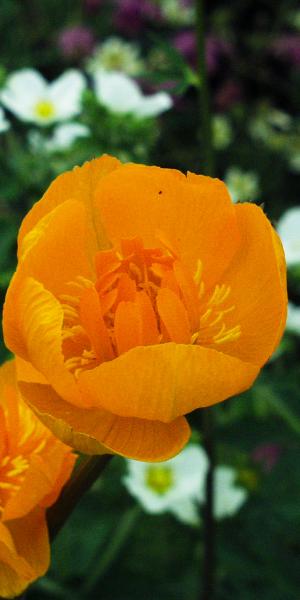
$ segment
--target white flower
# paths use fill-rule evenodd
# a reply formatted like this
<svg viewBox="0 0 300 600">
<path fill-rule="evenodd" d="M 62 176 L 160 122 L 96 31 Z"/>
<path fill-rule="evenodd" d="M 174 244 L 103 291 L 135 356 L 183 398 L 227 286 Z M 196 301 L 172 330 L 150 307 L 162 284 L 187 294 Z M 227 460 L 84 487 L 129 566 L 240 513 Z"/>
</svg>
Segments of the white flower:
<svg viewBox="0 0 300 600">
<path fill-rule="evenodd" d="M 123 114 L 131 113 L 139 117 L 154 117 L 171 108 L 172 102 L 170 95 L 165 92 L 159 92 L 149 96 L 144 96 L 141 91 L 137 83 L 131 78 L 122 73 L 99 70 L 98 72 L 94 74 L 95 92 L 99 102 L 112 112 Z"/>
<path fill-rule="evenodd" d="M 53 134 L 49 137 L 45 137 L 40 131 L 34 130 L 29 131 L 28 138 L 29 146 L 33 152 L 39 152 L 41 151 L 50 153 L 68 150 L 72 145 L 76 139 L 89 136 L 90 132 L 89 128 L 85 125 L 73 122 L 61 124 L 55 127 Z"/>
<path fill-rule="evenodd" d="M 289 152 L 288 157 L 289 166 L 292 172 L 296 173 L 300 173 L 300 151 L 298 150 L 295 151 Z"/>
<path fill-rule="evenodd" d="M 9 122 L 5 117 L 5 115 L 3 110 L 0 106 L 0 133 L 5 132 L 10 126 Z"/>
<path fill-rule="evenodd" d="M 271 147 L 274 146 L 274 141 L 279 132 L 280 134 L 289 132 L 292 127 L 292 118 L 288 113 L 268 106 L 262 106 L 258 111 L 257 115 L 251 120 L 249 128 L 250 135 L 255 139 L 262 141 Z"/>
<path fill-rule="evenodd" d="M 108 71 L 114 71 L 123 72 L 129 75 L 136 75 L 142 71 L 143 63 L 140 57 L 138 48 L 135 44 L 123 41 L 122 39 L 115 36 L 112 36 L 105 40 L 105 42 L 96 48 L 91 58 L 87 62 L 87 69 L 90 73 L 94 73 L 101 69 Z"/>
<path fill-rule="evenodd" d="M 218 466 L 215 471 L 214 494 L 214 515 L 216 519 L 220 519 L 234 515 L 240 508 L 247 498 L 247 491 L 243 488 L 235 486 L 235 479 L 236 475 L 235 470 L 228 466 Z"/>
<path fill-rule="evenodd" d="M 259 184 L 258 177 L 256 173 L 252 171 L 243 171 L 239 168 L 234 166 L 227 170 L 225 177 L 225 182 L 231 195 L 233 201 L 249 201 L 257 199 L 259 192 Z"/>
<path fill-rule="evenodd" d="M 279 220 L 277 226 L 277 230 L 282 242 L 285 251 L 286 261 L 288 266 L 294 265 L 300 263 L 300 206 L 288 209 Z"/>
<path fill-rule="evenodd" d="M 195 10 L 194 6 L 190 6 L 186 5 L 182 0 L 161 0 L 160 4 L 162 13 L 164 17 L 170 24 L 177 25 L 189 25 L 193 24 L 195 17 Z"/>
<path fill-rule="evenodd" d="M 67 71 L 52 83 L 48 83 L 37 70 L 29 69 L 22 69 L 10 75 L 0 95 L 0 99 L 3 104 L 20 119 L 27 122 L 32 122 L 42 126 L 49 125 L 55 122 L 64 121 L 78 114 L 81 109 L 81 99 L 82 93 L 85 87 L 85 81 L 83 76 L 79 71 L 72 69 Z"/>
<path fill-rule="evenodd" d="M 89 128 L 82 124 L 70 122 L 59 125 L 54 129 L 53 136 L 47 141 L 45 145 L 47 150 L 53 152 L 57 151 L 66 150 L 70 148 L 76 139 L 89 136 L 90 132 Z"/>
<path fill-rule="evenodd" d="M 232 139 L 232 129 L 231 125 L 229 121 L 225 116 L 221 115 L 214 116 L 212 121 L 213 137 L 213 142 L 216 149 L 224 149 L 231 143 Z"/>
<path fill-rule="evenodd" d="M 204 500 L 205 492 L 205 481 L 208 465 L 208 460 L 204 451 L 198 445 L 190 445 L 177 456 L 167 461 L 155 464 L 138 462 L 128 460 L 128 473 L 123 479 L 126 488 L 141 504 L 148 513 L 157 513 L 170 512 L 183 522 L 196 525 L 199 521 L 197 503 Z"/>
<path fill-rule="evenodd" d="M 297 306 L 289 302 L 288 305 L 288 313 L 286 326 L 286 330 L 300 336 L 300 307 Z"/>
</svg>

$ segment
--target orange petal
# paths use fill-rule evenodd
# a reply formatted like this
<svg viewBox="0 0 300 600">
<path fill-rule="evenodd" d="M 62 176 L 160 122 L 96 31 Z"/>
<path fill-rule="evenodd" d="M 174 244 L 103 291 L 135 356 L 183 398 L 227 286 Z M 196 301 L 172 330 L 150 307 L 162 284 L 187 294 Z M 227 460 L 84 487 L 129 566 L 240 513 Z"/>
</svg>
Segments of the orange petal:
<svg viewBox="0 0 300 600">
<path fill-rule="evenodd" d="M 32 574 L 30 580 L 32 581 L 44 575 L 49 566 L 50 558 L 50 550 L 44 509 L 37 508 L 25 517 L 11 521 L 7 525 L 14 540 L 17 551 L 20 557 L 25 557 Z M 16 590 L 13 595 L 18 594 L 26 587 L 30 581 L 25 581 L 16 574 L 13 583 Z M 0 574 L 0 582 L 2 580 Z"/>
<path fill-rule="evenodd" d="M 168 422 L 197 408 L 212 405 L 249 388 L 259 372 L 259 367 L 214 350 L 198 346 L 169 343 L 159 345 L 134 348 L 112 361 L 104 363 L 93 370 L 82 372 L 79 377 L 78 384 L 82 391 L 94 405 L 110 410 L 123 417 L 133 417 Z"/>
<path fill-rule="evenodd" d="M 241 334 L 238 340 L 222 344 L 221 350 L 241 359 L 262 366 L 273 352 L 281 337 L 285 325 L 287 301 L 285 274 L 285 262 L 281 242 L 260 207 L 250 204 L 237 204 L 236 209 L 242 240 L 240 249 L 221 282 L 231 286 L 230 301 L 236 308 L 226 316 L 226 323 L 229 327 L 237 325 L 241 326 Z"/>
<path fill-rule="evenodd" d="M 16 371 L 16 380 L 22 380 L 20 381 L 39 383 L 43 384 L 47 384 L 46 378 L 38 371 L 34 368 L 32 364 L 24 360 L 17 356 L 14 361 L 10 361 L 15 363 Z"/>
<path fill-rule="evenodd" d="M 34 578 L 35 574 L 32 568 L 25 558 L 19 554 L 15 543 L 14 536 L 7 526 L 0 522 L 0 594 L 1 598 L 11 598 L 21 593 L 29 584 Z"/>
<path fill-rule="evenodd" d="M 126 352 L 132 348 L 143 344 L 143 328 L 141 312 L 138 304 L 134 302 L 127 302 L 121 301 L 118 305 L 115 315 L 114 327 L 117 349 L 119 354 Z"/>
<path fill-rule="evenodd" d="M 25 478 L 19 491 L 17 494 L 11 497 L 4 508 L 2 516 L 3 521 L 14 519 L 19 519 L 27 514 L 36 507 L 44 496 L 50 492 L 53 484 L 48 476 L 41 457 L 37 455 L 32 455 L 29 466 L 26 472 Z"/>
<path fill-rule="evenodd" d="M 43 423 L 59 438 L 67 444 L 86 454 L 98 454 L 115 453 L 134 459 L 152 462 L 166 460 L 179 452 L 188 441 L 190 434 L 190 430 L 185 418 L 181 417 L 167 424 L 158 421 L 130 418 L 123 418 L 101 409 L 81 409 L 70 405 L 59 398 L 53 389 L 48 386 L 24 383 L 19 385 L 25 399 Z"/>
<path fill-rule="evenodd" d="M 64 397 L 69 398 L 75 403 L 82 404 L 83 400 L 80 397 L 74 378 L 64 365 L 64 359 L 61 348 L 61 334 L 63 319 L 63 313 L 61 305 L 52 294 L 45 289 L 41 284 L 30 277 L 20 282 L 16 280 L 12 293 L 14 301 L 6 302 L 4 310 L 5 332 L 6 343 L 11 350 L 21 355 L 21 357 L 31 363 L 35 369 L 42 373 L 46 380 L 53 384 Z"/>
<path fill-rule="evenodd" d="M 167 331 L 170 340 L 179 343 L 188 344 L 191 339 L 191 334 L 189 322 L 186 310 L 181 300 L 174 292 L 167 288 L 163 288 L 158 291 L 156 302 L 159 315 Z"/>
<path fill-rule="evenodd" d="M 105 155 L 100 158 L 87 162 L 81 167 L 76 167 L 72 171 L 64 173 L 56 178 L 50 186 L 40 201 L 35 204 L 23 220 L 18 237 L 19 253 L 22 253 L 22 245 L 24 236 L 33 229 L 38 222 L 46 215 L 60 204 L 70 199 L 76 199 L 83 203 L 88 209 L 91 234 L 94 238 L 93 243 L 100 248 L 109 246 L 103 227 L 100 221 L 99 214 L 95 208 L 94 191 L 100 179 L 112 171 L 120 167 L 120 163 L 116 158 Z"/>
<path fill-rule="evenodd" d="M 174 274 L 181 291 L 183 299 L 189 318 L 191 330 L 194 332 L 199 328 L 199 303 L 198 290 L 189 271 L 186 269 L 180 261 L 175 261 L 174 266 Z"/>
<path fill-rule="evenodd" d="M 48 446 L 45 456 L 41 455 L 32 455 L 30 459 L 30 463 L 19 491 L 9 499 L 3 510 L 2 519 L 4 521 L 21 518 L 30 512 L 38 505 L 47 505 L 50 497 L 55 497 L 60 492 L 61 487 L 57 488 L 57 483 L 66 479 L 75 460 L 75 456 L 70 455 L 69 449 L 53 439 L 51 448 Z M 65 462 L 65 456 L 67 452 L 69 456 Z M 67 471 L 62 474 L 62 468 Z"/>
<path fill-rule="evenodd" d="M 104 225 L 113 244 L 118 244 L 122 238 L 141 237 L 148 247 L 157 247 L 156 231 L 161 230 L 174 246 L 179 249 L 183 260 L 193 273 L 196 268 L 198 258 L 203 261 L 203 271 L 205 280 L 209 286 L 217 282 L 232 258 L 239 245 L 239 235 L 234 208 L 225 185 L 219 180 L 201 176 L 186 177 L 177 171 L 139 165 L 128 164 L 122 167 L 122 172 L 114 171 L 100 181 L 97 194 L 97 201 Z"/>
<path fill-rule="evenodd" d="M 20 260 L 17 272 L 18 277 L 30 276 L 42 282 L 47 288 L 57 295 L 64 293 L 73 293 L 67 283 L 75 280 L 78 275 L 90 279 L 94 277 L 94 257 L 96 249 L 95 245 L 91 244 L 92 237 L 88 224 L 88 216 L 84 205 L 78 201 L 72 200 L 67 200 L 48 213 L 23 239 L 23 249 L 22 260 Z"/>
<path fill-rule="evenodd" d="M 141 315 L 142 323 L 142 345 L 146 345 L 157 344 L 159 341 L 159 333 L 157 325 L 157 320 L 150 300 L 148 295 L 143 291 L 138 291 L 136 298 L 136 302 L 138 303 Z"/>
<path fill-rule="evenodd" d="M 81 296 L 80 301 L 80 314 L 81 322 L 91 342 L 93 350 L 96 354 L 97 358 L 101 361 L 109 360 L 113 358 L 114 354 L 110 338 L 101 313 L 101 308 L 98 294 L 95 289 L 91 287 L 85 290 Z"/>
</svg>

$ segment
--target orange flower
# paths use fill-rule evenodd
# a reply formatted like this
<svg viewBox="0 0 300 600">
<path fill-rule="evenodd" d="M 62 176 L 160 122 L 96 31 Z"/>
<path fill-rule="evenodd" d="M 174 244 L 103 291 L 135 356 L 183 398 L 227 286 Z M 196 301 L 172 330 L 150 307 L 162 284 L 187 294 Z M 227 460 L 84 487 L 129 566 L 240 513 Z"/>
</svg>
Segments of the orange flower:
<svg viewBox="0 0 300 600">
<path fill-rule="evenodd" d="M 55 502 L 63 485 L 70 475 L 75 458 L 67 447 L 55 438 L 40 422 L 19 396 L 16 385 L 14 360 L 4 364 L 0 369 L 0 594 L 1 598 L 11 598 L 21 593 L 31 582 L 45 573 L 49 565 L 49 545 L 45 514 L 46 508 Z"/>
<path fill-rule="evenodd" d="M 251 204 L 233 205 L 223 182 L 216 179 L 165 169 L 132 164 L 122 165 L 113 157 L 104 156 L 57 178 L 43 197 L 25 217 L 19 236 L 19 264 L 7 294 L 4 313 L 5 336 L 8 347 L 37 370 L 35 378 L 22 363 L 18 376 L 24 395 L 43 422 L 63 441 L 86 453 L 114 452 L 142 460 L 163 460 L 177 453 L 188 440 L 189 430 L 185 415 L 197 408 L 211 405 L 249 388 L 280 340 L 286 317 L 286 289 L 284 256 L 278 237 L 261 209 Z"/>
</svg>

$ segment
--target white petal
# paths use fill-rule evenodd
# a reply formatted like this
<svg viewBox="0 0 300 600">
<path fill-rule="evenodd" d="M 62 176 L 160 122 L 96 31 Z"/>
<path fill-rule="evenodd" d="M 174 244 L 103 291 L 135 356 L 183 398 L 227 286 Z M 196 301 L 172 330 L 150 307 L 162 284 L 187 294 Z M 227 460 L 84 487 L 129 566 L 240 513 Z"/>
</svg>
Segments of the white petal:
<svg viewBox="0 0 300 600">
<path fill-rule="evenodd" d="M 286 211 L 280 219 L 277 225 L 277 230 L 282 241 L 285 252 L 287 265 L 292 265 L 300 263 L 300 206 L 297 206 Z"/>
<path fill-rule="evenodd" d="M 170 109 L 172 107 L 173 103 L 171 96 L 165 92 L 159 92 L 149 96 L 145 96 L 144 95 L 135 112 L 136 116 L 145 117 L 152 117 L 157 116 L 163 112 Z"/>
<path fill-rule="evenodd" d="M 289 302 L 288 305 L 288 313 L 286 327 L 287 330 L 292 332 L 298 335 L 300 335 L 300 307 L 297 306 Z"/>
<path fill-rule="evenodd" d="M 72 117 L 78 114 L 81 109 L 81 97 L 86 85 L 84 76 L 78 71 L 74 69 L 70 69 L 60 76 L 60 77 L 50 84 L 49 93 L 49 98 L 53 103 L 55 107 L 57 119 L 64 120 Z"/>
<path fill-rule="evenodd" d="M 188 524 L 193 525 L 198 525 L 200 522 L 199 510 L 196 504 L 192 499 L 188 498 L 182 498 L 172 505 L 169 510 L 181 521 Z"/>
<path fill-rule="evenodd" d="M 146 512 L 155 513 L 161 513 L 167 511 L 169 507 L 167 495 L 160 495 L 151 490 L 145 483 L 138 482 L 129 476 L 125 476 L 122 480 L 125 486 L 131 495 L 135 497 L 140 503 Z"/>
<path fill-rule="evenodd" d="M 95 92 L 98 100 L 102 104 L 110 111 L 118 113 L 126 113 L 135 112 L 142 98 L 140 90 L 137 84 L 134 80 L 122 73 L 116 72 L 108 72 L 100 70 L 94 76 Z"/>
<path fill-rule="evenodd" d="M 9 121 L 5 118 L 5 115 L 3 110 L 0 106 L 0 133 L 2 133 L 6 131 L 10 126 L 10 125 Z"/>
<path fill-rule="evenodd" d="M 218 519 L 230 516 L 236 513 L 245 501 L 248 495 L 247 491 L 244 489 L 235 485 L 235 471 L 231 467 L 225 466 L 216 467 L 215 474 L 215 483 L 214 506 L 214 514 L 216 519 Z"/>
<path fill-rule="evenodd" d="M 30 121 L 34 120 L 33 115 L 33 106 L 41 99 L 47 95 L 48 85 L 47 83 L 40 73 L 32 69 L 22 69 L 9 76 L 3 89 L 0 95 L 0 98 L 3 104 L 17 116 L 21 119 L 26 121 Z"/>
<path fill-rule="evenodd" d="M 191 444 L 184 449 L 180 454 L 162 464 L 169 464 L 173 466 L 175 482 L 173 493 L 177 495 L 187 496 L 195 498 L 199 501 L 203 501 L 205 496 L 205 484 L 206 476 L 209 464 L 207 456 L 201 446 L 195 444 Z"/>
<path fill-rule="evenodd" d="M 91 133 L 88 127 L 82 124 L 78 123 L 63 123 L 65 124 L 58 125 L 55 129 L 52 138 L 45 142 L 45 146 L 46 150 L 53 152 L 53 151 L 64 150 L 68 149 L 74 142 L 77 139 L 81 137 L 86 137 Z"/>
</svg>

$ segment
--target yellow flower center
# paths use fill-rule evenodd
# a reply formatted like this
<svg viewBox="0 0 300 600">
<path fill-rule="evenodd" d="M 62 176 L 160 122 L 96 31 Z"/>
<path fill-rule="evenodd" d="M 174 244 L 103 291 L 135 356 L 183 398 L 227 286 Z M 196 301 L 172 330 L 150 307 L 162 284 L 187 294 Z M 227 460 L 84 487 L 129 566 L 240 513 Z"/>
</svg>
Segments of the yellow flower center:
<svg viewBox="0 0 300 600">
<path fill-rule="evenodd" d="M 164 234 L 160 232 L 157 236 L 161 246 L 154 248 L 145 248 L 140 238 L 121 240 L 120 250 L 115 249 L 98 252 L 96 256 L 96 283 L 78 277 L 76 282 L 69 282 L 75 293 L 61 295 L 60 300 L 64 311 L 63 338 L 63 349 L 67 368 L 77 376 L 84 369 L 93 368 L 102 362 L 111 360 L 134 347 L 171 342 L 186 344 L 197 344 L 208 347 L 218 348 L 222 344 L 238 339 L 241 333 L 240 325 L 228 326 L 226 322 L 235 308 L 229 300 L 231 291 L 229 286 L 221 284 L 206 292 L 202 274 L 202 264 L 199 259 L 196 274 L 190 273 Z"/>
<path fill-rule="evenodd" d="M 36 116 L 42 119 L 48 120 L 52 118 L 55 114 L 55 108 L 54 103 L 48 100 L 40 100 L 40 102 L 39 100 L 35 106 L 34 111 L 34 112 Z"/>
<path fill-rule="evenodd" d="M 148 487 L 158 495 L 163 495 L 167 492 L 173 487 L 174 483 L 174 475 L 171 467 L 158 465 L 152 465 L 147 468 L 145 476 L 145 482 Z"/>
<path fill-rule="evenodd" d="M 27 470 L 29 465 L 27 458 L 22 455 L 13 456 L 5 455 L 0 460 L 0 515 L 4 507 L 10 498 L 18 492 L 24 479 Z"/>
</svg>

